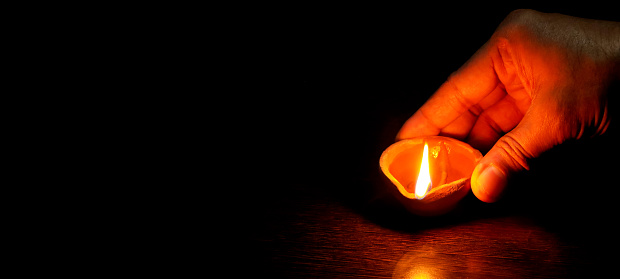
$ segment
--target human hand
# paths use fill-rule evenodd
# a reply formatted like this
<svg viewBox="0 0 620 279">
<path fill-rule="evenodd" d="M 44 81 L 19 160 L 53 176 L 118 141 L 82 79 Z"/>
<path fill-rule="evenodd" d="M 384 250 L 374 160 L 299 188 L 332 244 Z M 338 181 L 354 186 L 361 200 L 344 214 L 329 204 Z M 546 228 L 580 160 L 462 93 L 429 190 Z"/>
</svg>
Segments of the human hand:
<svg viewBox="0 0 620 279">
<path fill-rule="evenodd" d="M 620 80 L 620 23 L 583 19 L 557 14 L 546 14 L 528 10 L 518 10 L 510 14 L 499 26 L 489 41 L 478 50 L 461 68 L 457 70 L 413 116 L 407 120 L 397 135 L 397 140 L 420 136 L 443 135 L 466 141 L 483 152 L 489 150 L 473 171 L 471 179 L 472 192 L 482 201 L 493 202 L 499 198 L 511 176 L 517 172 L 529 169 L 528 162 L 550 148 L 567 140 L 602 134 L 607 130 L 610 120 L 608 111 L 607 90 L 612 82 Z"/>
</svg>

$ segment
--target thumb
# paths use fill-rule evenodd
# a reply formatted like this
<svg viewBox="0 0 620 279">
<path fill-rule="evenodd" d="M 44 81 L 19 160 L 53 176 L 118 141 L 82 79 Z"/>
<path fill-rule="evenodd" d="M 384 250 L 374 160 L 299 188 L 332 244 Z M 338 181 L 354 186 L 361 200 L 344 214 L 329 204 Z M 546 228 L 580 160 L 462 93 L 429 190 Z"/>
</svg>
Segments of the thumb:
<svg viewBox="0 0 620 279">
<path fill-rule="evenodd" d="M 529 166 L 528 162 L 532 159 L 537 157 L 543 152 L 558 144 L 562 141 L 561 133 L 558 133 L 557 118 L 549 117 L 543 110 L 542 114 L 536 114 L 528 111 L 519 125 L 499 139 L 487 154 L 481 160 L 473 171 L 471 179 L 471 188 L 476 197 L 485 202 L 494 202 L 498 200 L 505 189 L 509 178 L 516 173 L 525 170 L 529 170 Z"/>
</svg>

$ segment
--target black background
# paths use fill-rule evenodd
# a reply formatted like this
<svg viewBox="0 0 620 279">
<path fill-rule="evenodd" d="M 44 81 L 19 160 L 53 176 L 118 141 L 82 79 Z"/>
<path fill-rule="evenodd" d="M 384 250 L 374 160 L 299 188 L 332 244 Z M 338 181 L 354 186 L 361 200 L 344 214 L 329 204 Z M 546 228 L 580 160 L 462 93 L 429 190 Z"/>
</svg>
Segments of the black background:
<svg viewBox="0 0 620 279">
<path fill-rule="evenodd" d="M 378 162 L 381 152 L 391 144 L 400 127 L 446 79 L 450 73 L 459 68 L 491 35 L 503 18 L 516 8 L 530 8 L 545 12 L 555 12 L 588 18 L 619 20 L 610 7 L 584 7 L 583 3 L 565 6 L 454 6 L 439 4 L 432 6 L 310 5 L 250 8 L 237 34 L 240 44 L 233 50 L 239 52 L 240 64 L 235 66 L 245 77 L 234 82 L 246 85 L 238 109 L 243 117 L 235 121 L 230 137 L 247 145 L 245 166 L 252 170 L 234 179 L 233 184 L 243 188 L 240 228 L 243 247 L 232 249 L 233 255 L 244 255 L 245 272 L 298 277 L 391 276 L 397 261 L 408 249 L 393 243 L 397 238 L 419 248 L 427 244 L 415 242 L 427 231 L 439 228 L 449 241 L 470 224 L 475 231 L 477 222 L 487 224 L 480 234 L 480 241 L 462 245 L 499 246 L 500 253 L 487 257 L 490 266 L 503 265 L 502 259 L 517 259 L 505 269 L 495 269 L 484 274 L 460 270 L 452 275 L 481 277 L 494 276 L 528 276 L 555 277 L 584 276 L 612 271 L 618 247 L 616 224 L 618 189 L 616 178 L 618 147 L 617 125 L 614 121 L 607 134 L 601 137 L 562 144 L 532 162 L 530 171 L 515 177 L 503 199 L 495 204 L 483 204 L 470 193 L 455 212 L 447 216 L 428 219 L 407 214 L 387 193 Z M 524 260 L 510 253 L 503 242 L 491 244 L 484 241 L 485 233 L 496 229 L 521 235 L 533 232 L 552 233 L 541 241 L 557 243 L 565 255 L 555 262 L 552 269 L 544 265 L 538 271 L 535 251 Z M 370 232 L 377 236 L 367 241 L 377 244 L 362 252 L 378 264 L 368 267 L 368 261 L 355 261 L 355 248 L 345 239 L 358 237 Z M 391 243 L 392 248 L 376 248 L 382 243 Z"/>
</svg>

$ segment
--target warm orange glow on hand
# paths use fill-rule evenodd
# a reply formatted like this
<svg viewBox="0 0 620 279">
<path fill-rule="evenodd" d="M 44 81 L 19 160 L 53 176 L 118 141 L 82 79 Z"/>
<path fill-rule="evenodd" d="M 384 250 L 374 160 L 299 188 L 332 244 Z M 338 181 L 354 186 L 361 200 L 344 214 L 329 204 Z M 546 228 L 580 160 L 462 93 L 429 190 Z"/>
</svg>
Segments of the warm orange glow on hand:
<svg viewBox="0 0 620 279">
<path fill-rule="evenodd" d="M 420 169 L 415 187 L 415 197 L 418 199 L 423 199 L 431 187 L 431 181 L 428 158 L 428 144 L 425 144 L 424 147 L 423 156 Z"/>
<path fill-rule="evenodd" d="M 504 191 L 509 179 L 513 174 L 529 169 L 529 161 L 555 146 L 571 139 L 577 139 L 604 133 L 610 125 L 610 108 L 608 98 L 609 87 L 620 75 L 618 64 L 620 27 L 620 22 L 590 20 L 555 14 L 547 14 L 529 10 L 519 10 L 510 14 L 496 30 L 492 37 L 427 100 L 404 124 L 397 136 L 397 140 L 439 135 L 452 137 L 468 143 L 474 148 L 488 153 L 478 163 L 471 176 L 471 190 L 481 201 L 496 202 Z M 417 180 L 415 198 L 424 198 L 426 185 Z M 424 178 L 421 171 L 419 180 Z"/>
</svg>

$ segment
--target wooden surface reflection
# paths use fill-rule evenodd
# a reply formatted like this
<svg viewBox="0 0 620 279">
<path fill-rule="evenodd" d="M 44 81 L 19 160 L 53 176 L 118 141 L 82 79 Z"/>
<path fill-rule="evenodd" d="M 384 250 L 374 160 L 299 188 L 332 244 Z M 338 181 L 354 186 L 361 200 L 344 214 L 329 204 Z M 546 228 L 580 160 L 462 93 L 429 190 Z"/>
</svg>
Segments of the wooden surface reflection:
<svg viewBox="0 0 620 279">
<path fill-rule="evenodd" d="M 541 274 L 552 277 L 565 277 L 567 273 L 563 266 L 564 262 L 562 258 L 569 248 L 558 242 L 557 238 L 554 234 L 547 232 L 525 220 L 517 218 L 501 218 L 483 222 L 473 222 L 449 229 L 441 229 L 431 230 L 421 235 L 417 242 L 419 247 L 410 247 L 396 264 L 393 274 L 393 278 L 452 278 L 468 276 L 503 276 L 525 278 L 537 277 Z"/>
<path fill-rule="evenodd" d="M 616 256 L 607 252 L 618 247 L 608 233 L 601 233 L 598 239 L 591 238 L 597 234 L 578 228 L 581 224 L 576 223 L 574 228 L 554 228 L 541 225 L 536 218 L 513 215 L 505 216 L 488 216 L 480 219 L 463 216 L 452 217 L 439 221 L 421 220 L 406 214 L 392 218 L 384 216 L 364 216 L 365 212 L 359 212 L 312 189 L 300 189 L 292 199 L 271 204 L 271 209 L 255 221 L 253 255 L 253 273 L 294 278 L 337 278 L 346 277 L 393 278 L 535 278 L 586 277 L 607 272 L 615 268 L 606 264 Z M 384 214 L 401 214 L 387 209 Z M 595 229 L 610 229 L 609 225 L 603 225 Z"/>
</svg>

